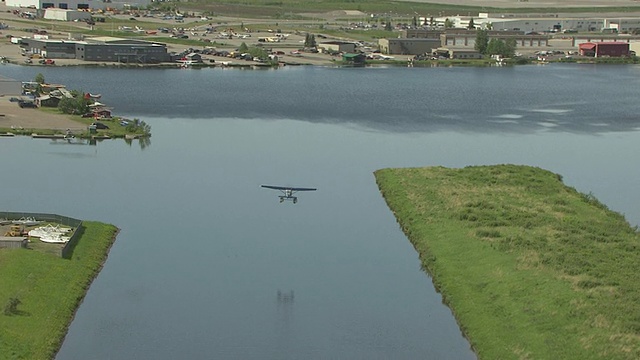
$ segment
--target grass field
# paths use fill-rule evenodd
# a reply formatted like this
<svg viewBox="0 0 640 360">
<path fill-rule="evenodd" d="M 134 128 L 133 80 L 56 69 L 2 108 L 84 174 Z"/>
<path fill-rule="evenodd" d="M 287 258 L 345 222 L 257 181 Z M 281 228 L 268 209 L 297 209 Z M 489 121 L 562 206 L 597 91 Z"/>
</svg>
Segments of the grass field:
<svg viewBox="0 0 640 360">
<path fill-rule="evenodd" d="M 638 11 L 639 6 L 621 7 L 617 6 L 605 7 L 594 7 L 587 4 L 582 7 L 577 6 L 573 7 L 532 7 L 523 8 L 516 6 L 512 8 L 498 7 L 492 7 L 487 4 L 483 6 L 461 5 L 406 1 L 320 0 L 310 1 L 280 0 L 247 0 L 240 2 L 201 0 L 188 1 L 175 4 L 178 8 L 191 11 L 200 11 L 212 14 L 222 14 L 240 17 L 268 17 L 273 18 L 284 17 L 288 14 L 295 13 L 316 13 L 340 10 L 355 10 L 370 13 L 408 15 L 413 13 L 439 15 L 445 16 L 450 15 L 484 12 L 488 11 L 494 13 L 542 13 L 557 12 L 559 8 L 564 12 L 591 12 L 595 13 L 604 11 L 621 12 Z"/>
<path fill-rule="evenodd" d="M 433 168 L 386 169 L 375 172 L 379 188 L 402 228 L 418 252 L 424 267 L 432 276 L 435 284 L 454 313 L 464 333 L 481 359 L 640 359 L 640 283 L 636 279 L 640 266 L 640 238 L 636 228 L 631 227 L 621 215 L 611 211 L 592 196 L 579 193 L 563 184 L 560 176 L 537 168 L 509 165 L 460 168 L 459 169 Z"/>
<path fill-rule="evenodd" d="M 70 260 L 35 250 L 23 249 L 0 249 L 0 304 L 4 311 L 0 315 L 0 359 L 53 359 L 60 346 L 75 312 L 92 281 L 99 271 L 116 236 L 117 228 L 111 225 L 85 221 L 79 231 L 83 232 Z M 18 299 L 20 303 L 13 311 L 7 311 L 11 299 Z"/>
</svg>

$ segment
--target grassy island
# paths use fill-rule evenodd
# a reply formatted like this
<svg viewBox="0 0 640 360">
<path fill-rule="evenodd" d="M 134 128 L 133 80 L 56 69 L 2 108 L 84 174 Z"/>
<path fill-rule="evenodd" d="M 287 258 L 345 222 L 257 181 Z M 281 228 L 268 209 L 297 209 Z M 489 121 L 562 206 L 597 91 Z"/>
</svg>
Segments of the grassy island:
<svg viewBox="0 0 640 360">
<path fill-rule="evenodd" d="M 640 359 L 640 282 L 636 280 L 640 265 L 640 239 L 637 228 L 631 227 L 623 216 L 610 210 L 591 195 L 582 194 L 562 183 L 561 176 L 538 168 L 510 165 L 498 165 L 450 169 L 439 167 L 378 170 L 375 174 L 380 190 L 403 230 L 418 252 L 423 266 L 431 276 L 445 303 L 452 309 L 463 332 L 480 359 Z"/>
<path fill-rule="evenodd" d="M 117 233 L 117 227 L 101 223 L 85 221 L 76 231 L 80 231 L 82 235 L 75 246 L 71 258 L 67 259 L 34 249 L 0 249 L 0 301 L 4 310 L 0 315 L 0 359 L 53 359 L 60 347 L 76 311 L 91 283 L 100 270 Z"/>
</svg>

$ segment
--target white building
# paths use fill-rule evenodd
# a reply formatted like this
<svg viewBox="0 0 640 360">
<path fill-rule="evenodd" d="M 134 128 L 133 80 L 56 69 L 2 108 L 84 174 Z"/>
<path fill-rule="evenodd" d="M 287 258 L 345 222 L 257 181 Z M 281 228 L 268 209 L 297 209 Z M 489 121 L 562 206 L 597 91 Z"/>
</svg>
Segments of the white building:
<svg viewBox="0 0 640 360">
<path fill-rule="evenodd" d="M 57 20 L 63 21 L 86 20 L 91 19 L 91 13 L 84 11 L 64 9 L 54 8 L 46 8 L 44 15 L 44 19 Z"/>
<path fill-rule="evenodd" d="M 434 27 L 439 29 L 444 28 L 447 19 L 452 24 L 454 28 L 467 28 L 472 19 L 475 28 L 516 31 L 531 32 L 559 32 L 563 31 L 576 32 L 599 32 L 605 29 L 620 33 L 630 32 L 636 29 L 640 29 L 640 18 L 636 17 L 608 18 L 559 16 L 555 14 L 501 14 L 479 13 L 478 16 L 460 16 L 438 17 L 434 18 Z M 430 19 L 420 17 L 420 23 L 430 23 Z"/>
<path fill-rule="evenodd" d="M 605 19 L 603 29 L 613 29 L 619 33 L 627 33 L 636 30 L 640 29 L 640 18 L 617 18 L 615 19 Z"/>
<path fill-rule="evenodd" d="M 109 2 L 106 2 L 102 0 L 5 0 L 5 4 L 7 7 L 28 8 L 28 7 L 38 9 L 55 8 L 75 10 L 87 10 L 113 8 L 122 9 L 128 7 L 146 8 L 151 2 L 151 0 L 132 0 L 128 1 L 118 0 L 113 0 Z"/>
</svg>

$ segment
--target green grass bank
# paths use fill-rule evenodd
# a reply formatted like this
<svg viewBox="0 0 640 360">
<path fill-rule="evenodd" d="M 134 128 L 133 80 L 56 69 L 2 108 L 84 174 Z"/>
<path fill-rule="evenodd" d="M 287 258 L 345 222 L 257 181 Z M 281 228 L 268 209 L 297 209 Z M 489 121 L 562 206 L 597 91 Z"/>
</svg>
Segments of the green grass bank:
<svg viewBox="0 0 640 360">
<path fill-rule="evenodd" d="M 82 235 L 75 247 L 71 259 L 65 259 L 51 254 L 29 249 L 0 249 L 0 304 L 4 310 L 0 315 L 0 359 L 53 359 L 61 345 L 76 311 L 91 283 L 100 270 L 114 241 L 118 231 L 115 226 L 96 222 L 84 221 L 82 227 L 76 231 L 82 231 Z M 19 305 L 11 312 L 6 311 L 12 299 L 19 299 Z"/>
<path fill-rule="evenodd" d="M 561 176 L 538 168 L 512 165 L 496 165 L 451 169 L 440 167 L 377 170 L 375 176 L 380 190 L 403 230 L 418 252 L 423 266 L 432 277 L 446 304 L 452 309 L 463 332 L 480 359 L 640 359 L 640 282 L 636 280 L 640 269 L 640 237 L 636 227 L 630 226 L 623 216 L 610 210 L 591 195 L 582 194 L 563 184 Z"/>
</svg>

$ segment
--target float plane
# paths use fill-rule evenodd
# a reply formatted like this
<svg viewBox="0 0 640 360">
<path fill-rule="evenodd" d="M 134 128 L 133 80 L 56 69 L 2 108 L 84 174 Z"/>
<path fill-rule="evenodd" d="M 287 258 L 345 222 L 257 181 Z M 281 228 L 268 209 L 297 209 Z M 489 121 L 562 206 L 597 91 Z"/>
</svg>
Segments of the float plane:
<svg viewBox="0 0 640 360">
<path fill-rule="evenodd" d="M 289 187 L 277 186 L 265 185 L 261 185 L 261 187 L 270 189 L 279 190 L 284 194 L 279 196 L 280 201 L 281 203 L 286 200 L 291 200 L 295 205 L 297 202 L 297 197 L 292 195 L 295 193 L 301 191 L 316 191 L 316 188 L 309 188 Z"/>
</svg>

